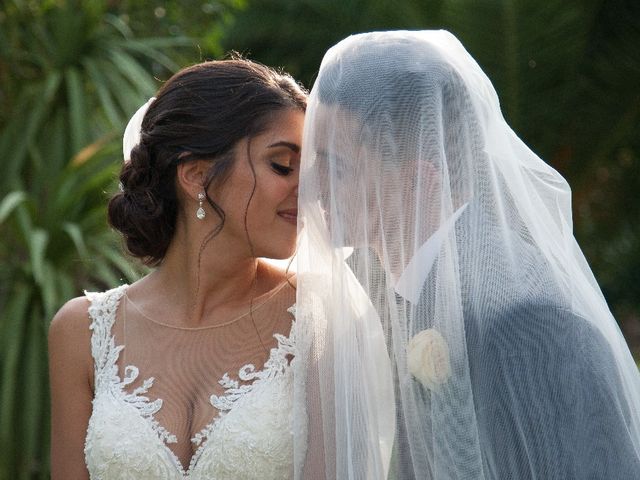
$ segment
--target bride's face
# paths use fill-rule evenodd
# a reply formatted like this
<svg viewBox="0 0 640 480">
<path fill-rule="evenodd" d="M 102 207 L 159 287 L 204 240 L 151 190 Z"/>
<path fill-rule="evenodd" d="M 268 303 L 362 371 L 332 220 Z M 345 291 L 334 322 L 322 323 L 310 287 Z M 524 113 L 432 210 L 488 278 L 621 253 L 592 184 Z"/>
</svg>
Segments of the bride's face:
<svg viewBox="0 0 640 480">
<path fill-rule="evenodd" d="M 286 110 L 276 114 L 263 132 L 251 138 L 246 138 L 240 141 L 235 148 L 236 157 L 232 171 L 224 186 L 211 193 L 225 213 L 225 223 L 221 234 L 228 235 L 240 245 L 250 243 L 251 253 L 255 256 L 279 259 L 287 258 L 294 253 L 297 234 L 297 215 L 298 181 L 300 162 L 300 150 L 304 112 L 297 110 Z"/>
</svg>

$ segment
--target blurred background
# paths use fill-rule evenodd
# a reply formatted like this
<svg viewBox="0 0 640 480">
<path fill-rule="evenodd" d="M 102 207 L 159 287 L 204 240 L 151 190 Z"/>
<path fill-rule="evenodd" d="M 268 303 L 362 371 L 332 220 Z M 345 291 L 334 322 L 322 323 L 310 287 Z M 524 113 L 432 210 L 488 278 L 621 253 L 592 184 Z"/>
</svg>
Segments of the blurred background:
<svg viewBox="0 0 640 480">
<path fill-rule="evenodd" d="M 121 253 L 120 242 L 106 223 L 105 208 L 122 161 L 121 136 L 128 118 L 177 69 L 196 62 L 223 57 L 231 49 L 272 66 L 282 67 L 311 89 L 323 52 L 350 33 L 386 29 L 446 28 L 457 35 L 495 83 L 507 121 L 531 148 L 566 177 L 572 187 L 575 234 L 636 357 L 640 358 L 640 65 L 640 2 L 636 0 L 313 0 L 188 0 L 163 2 L 147 0 L 44 0 L 38 1 L 0 0 L 0 479 L 48 479 L 49 415 L 46 340 L 48 325 L 56 310 L 69 298 L 82 294 L 82 289 L 101 290 L 136 279 L 143 271 Z"/>
</svg>

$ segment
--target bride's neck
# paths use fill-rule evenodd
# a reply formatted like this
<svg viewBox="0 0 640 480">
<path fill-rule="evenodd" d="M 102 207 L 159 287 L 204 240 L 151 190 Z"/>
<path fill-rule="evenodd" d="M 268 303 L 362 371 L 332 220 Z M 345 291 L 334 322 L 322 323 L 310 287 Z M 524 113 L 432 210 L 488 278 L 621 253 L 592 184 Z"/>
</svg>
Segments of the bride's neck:
<svg viewBox="0 0 640 480">
<path fill-rule="evenodd" d="M 147 287 L 166 299 L 171 298 L 173 305 L 188 322 L 196 324 L 210 312 L 226 305 L 243 304 L 259 293 L 258 259 L 249 255 L 236 245 L 232 245 L 222 237 L 214 237 L 207 241 L 197 242 L 186 242 L 176 238 L 169 248 L 161 264 L 147 278 Z"/>
</svg>

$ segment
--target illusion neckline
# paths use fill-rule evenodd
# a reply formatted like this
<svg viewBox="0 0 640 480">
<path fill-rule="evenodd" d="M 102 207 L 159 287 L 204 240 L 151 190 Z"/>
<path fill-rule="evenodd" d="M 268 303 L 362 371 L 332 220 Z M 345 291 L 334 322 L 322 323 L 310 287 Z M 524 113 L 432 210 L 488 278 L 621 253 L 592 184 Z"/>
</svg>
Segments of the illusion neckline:
<svg viewBox="0 0 640 480">
<path fill-rule="evenodd" d="M 253 377 L 251 383 L 239 385 L 238 381 L 230 380 L 227 371 L 218 382 L 225 387 L 225 392 L 216 398 L 229 399 L 229 407 L 222 409 L 217 407 L 210 401 L 211 405 L 216 412 L 206 426 L 189 439 L 189 442 L 198 445 L 190 459 L 187 469 L 167 443 L 176 443 L 177 437 L 163 426 L 155 419 L 155 415 L 162 407 L 164 402 L 162 398 L 151 400 L 145 395 L 153 385 L 155 378 L 151 377 L 145 379 L 142 386 L 131 392 L 126 392 L 125 387 L 135 381 L 139 374 L 139 369 L 134 365 L 126 365 L 123 377 L 118 371 L 116 365 L 122 351 L 127 345 L 117 345 L 110 328 L 108 332 L 111 353 L 110 357 L 113 368 L 107 369 L 108 365 L 103 365 L 103 372 L 111 370 L 105 380 L 112 386 L 116 386 L 117 398 L 134 408 L 137 413 L 147 424 L 174 465 L 179 475 L 186 480 L 192 477 L 209 443 L 209 439 L 218 424 L 248 396 L 268 380 L 276 377 L 279 372 L 283 374 L 292 367 L 290 362 L 278 369 L 278 354 L 285 358 L 294 351 L 296 320 L 294 303 L 287 310 L 293 317 L 288 335 L 274 333 L 273 337 L 277 340 L 277 346 L 270 349 L 267 359 L 258 371 L 253 364 L 248 364 L 239 369 L 238 376 L 240 380 L 247 381 L 247 375 Z M 108 314 L 107 324 L 112 328 L 118 305 L 126 293 L 128 285 L 123 285 L 118 293 L 116 291 L 115 306 Z M 237 388 L 229 386 L 235 382 Z M 98 395 L 97 386 L 94 395 Z"/>
<path fill-rule="evenodd" d="M 154 319 L 143 311 L 128 295 L 128 290 L 130 286 L 126 284 L 123 295 L 126 302 L 132 306 L 145 320 L 160 326 L 171 329 L 183 331 L 198 331 L 222 328 L 233 324 L 254 313 L 266 304 L 278 294 L 285 286 L 290 284 L 288 278 L 272 290 L 263 295 L 256 297 L 259 298 L 264 297 L 257 305 L 250 306 L 248 311 L 229 320 L 219 324 L 190 327 L 173 325 Z"/>
</svg>

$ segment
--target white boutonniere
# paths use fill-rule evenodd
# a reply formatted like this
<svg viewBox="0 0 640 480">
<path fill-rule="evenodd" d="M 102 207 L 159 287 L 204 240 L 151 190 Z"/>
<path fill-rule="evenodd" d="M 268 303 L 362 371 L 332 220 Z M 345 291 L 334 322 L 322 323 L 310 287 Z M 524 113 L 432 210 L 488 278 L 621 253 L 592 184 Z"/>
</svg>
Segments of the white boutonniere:
<svg viewBox="0 0 640 480">
<path fill-rule="evenodd" d="M 433 390 L 448 380 L 451 375 L 451 369 L 449 347 L 443 336 L 437 330 L 429 328 L 422 331 L 411 338 L 407 348 L 407 359 L 409 372 L 426 387 Z"/>
</svg>

